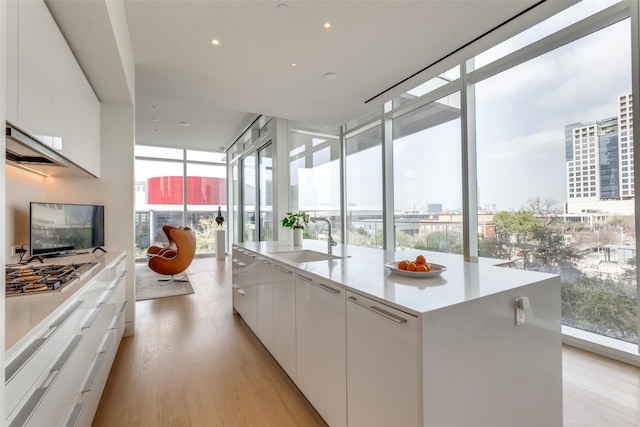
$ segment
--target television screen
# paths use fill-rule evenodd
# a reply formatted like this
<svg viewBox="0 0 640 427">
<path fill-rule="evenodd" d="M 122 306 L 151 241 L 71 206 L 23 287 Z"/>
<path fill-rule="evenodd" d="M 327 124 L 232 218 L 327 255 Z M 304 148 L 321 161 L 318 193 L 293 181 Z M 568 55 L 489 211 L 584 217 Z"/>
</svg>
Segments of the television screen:
<svg viewBox="0 0 640 427">
<path fill-rule="evenodd" d="M 93 248 L 104 246 L 104 206 L 96 205 L 88 205 L 30 202 L 30 250 L 31 256 L 43 255 L 43 256 L 71 254 L 78 250 Z"/>
</svg>

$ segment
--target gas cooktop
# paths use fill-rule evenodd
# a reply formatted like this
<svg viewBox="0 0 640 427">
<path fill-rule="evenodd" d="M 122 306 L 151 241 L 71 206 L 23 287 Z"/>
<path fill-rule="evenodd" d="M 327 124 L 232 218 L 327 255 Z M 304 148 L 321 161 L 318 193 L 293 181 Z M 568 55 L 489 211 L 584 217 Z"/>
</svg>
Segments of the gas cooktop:
<svg viewBox="0 0 640 427">
<path fill-rule="evenodd" d="M 25 295 L 35 293 L 58 291 L 91 270 L 98 263 L 90 262 L 85 263 L 73 264 L 55 264 L 39 266 L 32 266 L 6 267 L 6 296 Z"/>
</svg>

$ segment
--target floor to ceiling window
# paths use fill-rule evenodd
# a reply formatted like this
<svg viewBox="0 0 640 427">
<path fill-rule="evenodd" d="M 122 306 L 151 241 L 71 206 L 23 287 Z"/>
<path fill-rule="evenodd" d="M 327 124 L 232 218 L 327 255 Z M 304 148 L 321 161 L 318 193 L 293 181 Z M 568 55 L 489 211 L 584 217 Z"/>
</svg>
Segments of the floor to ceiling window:
<svg viewBox="0 0 640 427">
<path fill-rule="evenodd" d="M 631 92 L 631 70 L 630 21 L 626 19 L 479 82 L 475 85 L 477 136 L 479 214 L 493 215 L 495 227 L 492 233 L 481 236 L 479 255 L 511 260 L 512 266 L 560 274 L 563 283 L 562 296 L 563 324 L 617 339 L 637 343 L 637 286 L 635 276 L 635 212 L 633 199 L 632 146 L 628 133 L 622 134 L 622 126 L 627 126 L 628 96 Z"/>
<path fill-rule="evenodd" d="M 324 135 L 297 132 L 293 129 L 289 135 L 290 211 L 303 211 L 312 217 L 326 217 L 332 224 L 332 238 L 338 242 L 342 241 L 341 231 L 340 170 L 340 145 L 338 136 L 333 137 Z M 311 223 L 305 230 L 305 238 L 311 238 L 321 240 L 327 240 L 326 224 L 321 223 L 317 224 Z"/>
<path fill-rule="evenodd" d="M 446 97 L 413 110 L 400 116 L 393 120 L 394 222 L 396 249 L 412 248 L 454 253 L 462 253 L 462 216 L 462 173 L 460 124 L 460 93 L 456 92 Z"/>
<path fill-rule="evenodd" d="M 381 125 L 377 124 L 371 128 L 358 133 L 345 139 L 346 151 L 345 181 L 346 185 L 346 200 L 347 206 L 346 215 L 347 243 L 351 245 L 382 248 L 384 227 L 383 222 L 382 150 L 382 134 Z"/>
<path fill-rule="evenodd" d="M 255 162 L 255 153 L 252 153 L 241 160 L 242 181 L 243 185 L 242 198 L 242 211 L 243 215 L 242 219 L 243 229 L 242 234 L 243 238 L 242 241 L 249 242 L 256 241 L 256 185 Z"/>
<path fill-rule="evenodd" d="M 259 220 L 258 224 L 259 240 L 264 241 L 273 240 L 274 231 L 273 208 L 273 148 L 271 142 L 258 151 L 259 173 L 258 185 L 259 199 Z"/>
<path fill-rule="evenodd" d="M 217 225 L 214 220 L 219 206 L 226 218 L 226 166 L 224 162 L 224 154 L 162 147 L 135 146 L 135 206 L 136 256 L 145 257 L 147 248 L 151 245 L 163 245 L 168 243 L 162 229 L 162 225 L 187 226 L 193 228 L 196 235 L 196 254 L 214 253 L 216 245 L 216 233 Z"/>
</svg>

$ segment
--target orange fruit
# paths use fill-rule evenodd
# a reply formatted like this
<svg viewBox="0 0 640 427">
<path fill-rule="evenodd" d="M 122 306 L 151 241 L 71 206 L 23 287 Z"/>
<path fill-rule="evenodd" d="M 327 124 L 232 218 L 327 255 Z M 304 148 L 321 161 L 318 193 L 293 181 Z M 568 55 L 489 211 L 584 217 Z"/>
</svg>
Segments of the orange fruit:
<svg viewBox="0 0 640 427">
<path fill-rule="evenodd" d="M 416 271 L 419 272 L 428 272 L 429 270 L 426 264 L 418 264 L 417 267 Z"/>
<path fill-rule="evenodd" d="M 419 265 L 426 264 L 426 258 L 422 255 L 418 255 L 415 260 L 415 263 Z"/>
<path fill-rule="evenodd" d="M 409 262 L 407 266 L 407 271 L 416 271 L 417 267 L 417 266 L 418 265 L 413 262 Z"/>
<path fill-rule="evenodd" d="M 431 268 L 431 264 L 427 263 L 423 264 L 427 267 L 427 271 L 431 271 L 432 267 Z"/>
<path fill-rule="evenodd" d="M 398 261 L 397 267 L 398 269 L 403 270 L 407 270 L 408 261 L 404 260 L 399 262 Z"/>
</svg>

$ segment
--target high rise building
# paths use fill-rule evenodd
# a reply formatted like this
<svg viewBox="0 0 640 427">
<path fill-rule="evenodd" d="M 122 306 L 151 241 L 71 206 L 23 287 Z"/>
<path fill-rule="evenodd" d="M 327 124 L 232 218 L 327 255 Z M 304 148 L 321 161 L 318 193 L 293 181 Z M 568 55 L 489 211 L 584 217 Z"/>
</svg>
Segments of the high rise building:
<svg viewBox="0 0 640 427">
<path fill-rule="evenodd" d="M 617 116 L 588 123 L 573 123 L 565 126 L 565 147 L 567 166 L 567 213 L 602 211 L 624 214 L 631 208 L 634 197 L 633 162 L 633 146 L 631 108 L 631 94 L 619 96 Z"/>
<path fill-rule="evenodd" d="M 633 199 L 635 193 L 634 188 L 633 139 L 632 124 L 633 126 L 632 115 L 632 94 L 619 96 L 618 128 L 620 156 L 620 184 L 621 188 L 620 195 L 623 200 Z"/>
</svg>

